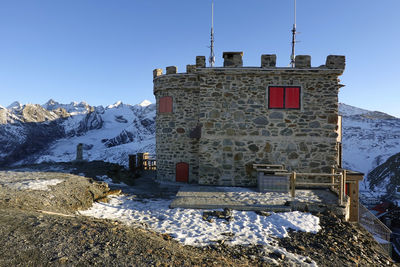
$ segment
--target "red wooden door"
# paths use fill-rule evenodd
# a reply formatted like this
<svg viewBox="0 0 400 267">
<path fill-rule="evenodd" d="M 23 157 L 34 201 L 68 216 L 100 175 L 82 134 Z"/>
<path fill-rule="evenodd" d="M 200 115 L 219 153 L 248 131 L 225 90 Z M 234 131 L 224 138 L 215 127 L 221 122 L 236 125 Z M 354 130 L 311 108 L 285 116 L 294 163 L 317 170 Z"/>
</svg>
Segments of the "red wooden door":
<svg viewBox="0 0 400 267">
<path fill-rule="evenodd" d="M 176 181 L 179 182 L 188 182 L 189 178 L 189 164 L 184 162 L 181 162 L 176 164 Z"/>
</svg>

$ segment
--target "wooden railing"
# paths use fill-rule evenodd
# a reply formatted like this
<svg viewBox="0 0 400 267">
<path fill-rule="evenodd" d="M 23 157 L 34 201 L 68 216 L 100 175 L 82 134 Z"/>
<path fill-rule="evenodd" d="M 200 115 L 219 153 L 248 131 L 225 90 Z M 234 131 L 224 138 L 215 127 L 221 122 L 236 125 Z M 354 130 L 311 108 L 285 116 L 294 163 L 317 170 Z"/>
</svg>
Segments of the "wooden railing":
<svg viewBox="0 0 400 267">
<path fill-rule="evenodd" d="M 273 175 L 280 176 L 290 176 L 290 189 L 291 197 L 294 198 L 295 196 L 295 191 L 297 186 L 308 187 L 308 188 L 317 187 L 329 187 L 338 194 L 339 200 L 339 205 L 343 205 L 344 201 L 345 190 L 346 180 L 346 170 L 341 169 L 336 171 L 333 167 L 331 173 L 306 173 L 288 172 L 283 165 L 257 164 L 253 164 L 253 168 L 255 168 L 257 172 L 273 173 Z M 308 182 L 304 181 L 298 182 L 297 179 L 299 177 L 318 177 L 327 178 L 331 180 L 328 182 Z"/>
<path fill-rule="evenodd" d="M 339 205 L 343 205 L 344 201 L 345 190 L 346 178 L 346 170 L 343 170 L 339 173 L 337 173 L 333 170 L 331 174 L 325 173 L 298 173 L 294 172 L 290 173 L 290 179 L 291 197 L 295 197 L 295 190 L 296 186 L 315 187 L 330 187 L 338 193 L 339 199 Z M 330 178 L 330 182 L 297 182 L 297 177 L 315 177 Z"/>
</svg>

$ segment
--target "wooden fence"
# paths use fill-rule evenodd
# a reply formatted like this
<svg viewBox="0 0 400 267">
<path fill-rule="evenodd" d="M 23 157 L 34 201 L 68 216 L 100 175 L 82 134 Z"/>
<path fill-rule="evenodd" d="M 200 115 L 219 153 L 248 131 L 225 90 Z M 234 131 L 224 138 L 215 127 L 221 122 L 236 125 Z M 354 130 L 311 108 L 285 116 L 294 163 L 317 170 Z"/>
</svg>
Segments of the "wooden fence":
<svg viewBox="0 0 400 267">
<path fill-rule="evenodd" d="M 339 204 L 343 206 L 345 192 L 346 178 L 346 170 L 341 169 L 339 170 L 332 169 L 332 173 L 306 173 L 288 172 L 283 165 L 257 164 L 253 164 L 253 168 L 255 168 L 258 173 L 270 173 L 276 176 L 290 176 L 290 187 L 291 197 L 295 198 L 295 191 L 297 186 L 305 187 L 309 188 L 318 187 L 329 187 L 338 194 L 339 198 Z M 322 178 L 327 180 L 327 182 L 310 182 L 304 181 L 298 182 L 297 179 L 299 177 L 317 177 Z"/>
<path fill-rule="evenodd" d="M 331 174 L 325 173 L 298 173 L 294 172 L 290 173 L 291 195 L 293 197 L 295 197 L 295 190 L 296 186 L 313 187 L 329 187 L 338 193 L 339 199 L 339 205 L 343 205 L 345 192 L 346 176 L 346 170 L 342 170 L 341 172 L 337 173 L 333 170 Z M 326 178 L 330 180 L 329 182 L 297 182 L 297 177 L 315 177 Z"/>
</svg>

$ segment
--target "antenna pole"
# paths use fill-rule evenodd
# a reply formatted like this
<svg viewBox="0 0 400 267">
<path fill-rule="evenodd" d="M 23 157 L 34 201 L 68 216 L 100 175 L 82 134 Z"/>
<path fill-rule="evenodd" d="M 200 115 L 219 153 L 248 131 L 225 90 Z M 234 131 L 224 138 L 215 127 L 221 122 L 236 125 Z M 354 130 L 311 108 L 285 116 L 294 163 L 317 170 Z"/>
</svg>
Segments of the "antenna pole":
<svg viewBox="0 0 400 267">
<path fill-rule="evenodd" d="M 211 11 L 211 31 L 210 48 L 210 52 L 209 61 L 210 67 L 214 67 L 215 62 L 214 45 L 214 29 L 213 25 L 214 17 L 214 1 L 212 0 Z"/>
<path fill-rule="evenodd" d="M 295 52 L 296 34 L 297 34 L 296 27 L 296 0 L 294 0 L 294 22 L 292 30 L 292 47 L 291 60 L 290 64 L 293 69 L 295 66 Z"/>
</svg>

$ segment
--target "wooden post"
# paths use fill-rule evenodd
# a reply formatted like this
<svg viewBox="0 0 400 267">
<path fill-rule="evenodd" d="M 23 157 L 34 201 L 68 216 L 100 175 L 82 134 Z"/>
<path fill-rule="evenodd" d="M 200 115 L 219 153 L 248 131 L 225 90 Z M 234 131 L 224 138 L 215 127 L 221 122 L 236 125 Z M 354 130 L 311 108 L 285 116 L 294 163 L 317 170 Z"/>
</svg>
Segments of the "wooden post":
<svg viewBox="0 0 400 267">
<path fill-rule="evenodd" d="M 349 182 L 349 186 L 350 206 L 350 216 L 349 221 L 356 222 L 360 221 L 359 220 L 359 181 L 363 179 L 363 174 L 361 173 L 350 173 L 346 172 L 346 183 Z"/>
<path fill-rule="evenodd" d="M 344 176 L 343 171 L 340 176 L 340 181 L 338 191 L 339 189 L 339 205 L 341 205 L 342 207 L 343 203 L 343 182 Z"/>
<path fill-rule="evenodd" d="M 137 153 L 137 159 L 138 169 L 143 170 L 143 161 L 144 153 Z"/>
<path fill-rule="evenodd" d="M 292 172 L 291 176 L 290 174 L 290 179 L 291 193 L 291 197 L 293 198 L 295 197 L 295 193 L 296 179 L 296 172 Z"/>
<path fill-rule="evenodd" d="M 332 192 L 334 190 L 334 186 L 333 185 L 335 182 L 335 175 L 334 177 L 335 172 L 335 168 L 333 166 L 331 172 L 332 173 L 331 182 L 332 186 L 331 187 Z"/>
<path fill-rule="evenodd" d="M 135 172 L 136 168 L 136 155 L 131 155 L 133 154 L 129 155 L 129 169 L 132 173 Z"/>
<path fill-rule="evenodd" d="M 81 143 L 80 142 L 77 146 L 76 162 L 77 161 L 82 161 L 83 159 L 83 144 Z"/>
</svg>

